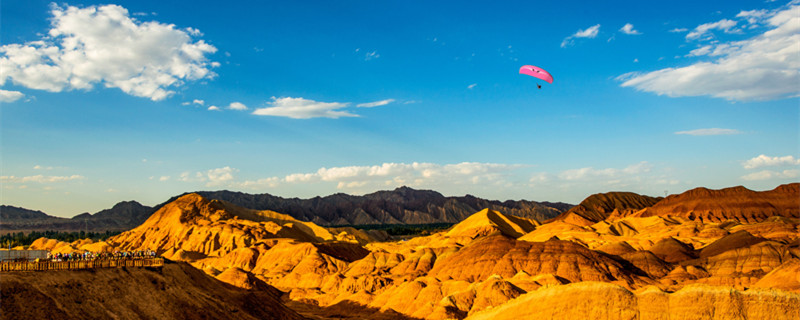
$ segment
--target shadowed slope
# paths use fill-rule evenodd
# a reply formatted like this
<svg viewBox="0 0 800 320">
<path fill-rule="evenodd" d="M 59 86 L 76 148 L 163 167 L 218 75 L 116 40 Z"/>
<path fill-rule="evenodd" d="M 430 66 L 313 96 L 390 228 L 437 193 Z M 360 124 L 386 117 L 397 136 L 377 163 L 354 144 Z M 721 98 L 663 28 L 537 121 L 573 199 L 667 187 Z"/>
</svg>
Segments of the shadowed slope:
<svg viewBox="0 0 800 320">
<path fill-rule="evenodd" d="M 663 198 L 656 198 L 629 192 L 610 192 L 592 195 L 585 199 L 580 204 L 561 214 L 553 219 L 579 225 L 587 226 L 606 219 L 613 215 L 619 217 L 626 216 L 640 210 L 652 206 Z"/>
<path fill-rule="evenodd" d="M 114 268 L 93 270 L 4 273 L 0 279 L 2 318 L 11 319 L 84 319 L 88 318 L 129 319 L 304 319 L 280 303 L 279 292 L 261 281 L 254 285 L 264 290 L 249 291 L 225 284 L 184 263 L 168 263 L 162 268 L 132 268 L 122 269 Z"/>
</svg>

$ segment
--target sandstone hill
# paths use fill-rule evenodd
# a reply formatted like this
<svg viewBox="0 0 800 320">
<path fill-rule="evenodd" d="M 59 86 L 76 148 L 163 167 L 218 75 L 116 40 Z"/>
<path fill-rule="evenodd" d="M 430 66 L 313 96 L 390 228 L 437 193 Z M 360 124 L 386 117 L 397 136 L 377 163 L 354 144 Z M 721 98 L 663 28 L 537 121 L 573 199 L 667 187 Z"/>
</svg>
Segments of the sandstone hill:
<svg viewBox="0 0 800 320">
<path fill-rule="evenodd" d="M 209 192 L 205 191 L 196 193 L 206 198 L 226 201 L 242 207 L 258 210 L 269 210 L 283 213 L 304 221 L 310 221 L 323 226 L 350 225 L 395 224 L 458 223 L 473 213 L 486 208 L 506 214 L 542 221 L 552 218 L 573 206 L 559 203 L 508 200 L 503 202 L 495 200 L 487 200 L 468 195 L 461 197 L 446 197 L 437 192 L 428 190 L 417 190 L 406 187 L 401 187 L 391 191 L 380 191 L 362 196 L 355 196 L 340 193 L 324 197 L 316 197 L 309 199 L 283 198 L 267 194 L 247 194 L 238 192 L 224 191 Z M 173 202 L 178 197 L 174 197 L 165 203 Z"/>
<path fill-rule="evenodd" d="M 672 195 L 636 214 L 640 216 L 673 216 L 702 221 L 717 222 L 731 219 L 743 222 L 758 222 L 773 216 L 780 216 L 796 218 L 800 218 L 800 183 L 793 183 L 780 186 L 772 190 L 759 192 L 750 190 L 741 186 L 716 190 L 712 190 L 705 188 L 696 188 L 677 195 Z"/>
<path fill-rule="evenodd" d="M 652 206 L 663 198 L 657 198 L 635 194 L 630 192 L 610 192 L 592 195 L 585 199 L 581 203 L 556 217 L 554 220 L 563 221 L 574 224 L 583 225 L 590 225 L 608 218 L 611 216 L 626 216 L 645 208 Z"/>
<path fill-rule="evenodd" d="M 568 285 L 544 288 L 537 291 L 525 294 L 497 308 L 474 314 L 469 320 L 538 319 L 637 319 L 645 320 L 668 319 L 797 319 L 800 312 L 800 294 L 771 290 L 753 290 L 741 291 L 703 285 L 694 285 L 685 287 L 673 293 L 664 292 L 654 287 L 634 292 L 613 284 L 597 282 L 583 282 Z"/>
<path fill-rule="evenodd" d="M 635 195 L 626 195 L 627 200 L 606 206 L 598 202 L 594 213 L 577 220 L 557 219 L 544 224 L 487 208 L 478 210 L 448 230 L 421 237 L 395 241 L 376 241 L 372 236 L 351 228 L 327 228 L 272 211 L 247 209 L 225 201 L 207 199 L 197 194 L 188 194 L 163 206 L 140 226 L 104 242 L 78 241 L 69 244 L 41 238 L 30 247 L 64 252 L 86 250 L 155 250 L 165 257 L 186 262 L 216 279 L 239 287 L 258 290 L 262 281 L 284 292 L 288 306 L 306 316 L 322 319 L 420 319 L 586 318 L 631 319 L 717 319 L 787 318 L 783 310 L 796 311 L 800 286 L 797 276 L 800 265 L 800 219 L 779 211 L 771 211 L 767 217 L 752 220 L 739 215 L 720 221 L 691 218 L 678 210 L 676 214 L 645 216 L 638 214 L 655 206 L 635 209 L 644 205 Z"/>
<path fill-rule="evenodd" d="M 5 273 L 0 278 L 0 305 L 3 319 L 305 319 L 281 303 L 280 292 L 257 279 L 252 291 L 226 284 L 182 262 L 168 263 L 161 268 L 114 268 L 91 270 Z"/>
</svg>

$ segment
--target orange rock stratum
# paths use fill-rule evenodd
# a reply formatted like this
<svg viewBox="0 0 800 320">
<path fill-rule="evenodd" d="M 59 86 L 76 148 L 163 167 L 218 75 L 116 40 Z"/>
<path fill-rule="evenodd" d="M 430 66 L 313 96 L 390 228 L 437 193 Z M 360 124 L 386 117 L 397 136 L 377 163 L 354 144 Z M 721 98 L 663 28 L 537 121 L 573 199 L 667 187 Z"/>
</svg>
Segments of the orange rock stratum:
<svg viewBox="0 0 800 320">
<path fill-rule="evenodd" d="M 220 281 L 253 292 L 282 290 L 285 305 L 302 315 L 318 319 L 726 319 L 800 319 L 800 184 L 795 183 L 760 192 L 738 187 L 716 190 L 698 188 L 662 199 L 623 192 L 614 192 L 590 196 L 585 202 L 547 223 L 503 214 L 485 208 L 445 231 L 400 241 L 378 241 L 386 238 L 351 228 L 325 228 L 275 212 L 250 210 L 190 193 L 162 207 L 142 225 L 103 242 L 80 241 L 68 243 L 39 238 L 30 248 L 63 252 L 87 250 L 154 250 L 169 259 L 185 262 Z M 6 310 L 6 290 L 4 286 L 2 309 Z"/>
</svg>

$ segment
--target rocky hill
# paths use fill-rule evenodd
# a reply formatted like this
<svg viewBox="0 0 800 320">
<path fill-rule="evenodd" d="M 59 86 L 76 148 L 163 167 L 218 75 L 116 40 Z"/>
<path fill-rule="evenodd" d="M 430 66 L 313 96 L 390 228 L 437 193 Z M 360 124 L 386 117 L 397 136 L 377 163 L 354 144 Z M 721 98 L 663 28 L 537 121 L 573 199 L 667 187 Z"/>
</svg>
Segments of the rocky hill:
<svg viewBox="0 0 800 320">
<path fill-rule="evenodd" d="M 652 216 L 669 216 L 701 221 L 718 222 L 731 219 L 742 222 L 759 222 L 773 216 L 800 218 L 800 183 L 793 183 L 779 186 L 772 190 L 758 192 L 740 186 L 715 190 L 700 187 L 664 198 L 658 197 L 651 197 L 629 192 L 613 192 L 596 194 L 588 197 L 579 204 L 553 219 L 576 225 L 588 226 L 607 219 L 616 219 L 631 216 L 647 217 Z"/>
<path fill-rule="evenodd" d="M 370 235 L 351 228 L 328 228 L 273 211 L 247 209 L 225 201 L 208 199 L 198 194 L 187 194 L 163 206 L 142 225 L 103 242 L 84 240 L 67 243 L 41 238 L 30 248 L 64 252 L 131 250 L 155 250 L 164 257 L 185 262 L 219 280 L 244 289 L 257 290 L 263 282 L 287 293 L 284 298 L 289 308 L 315 319 L 492 319 L 517 318 L 692 319 L 796 319 L 800 297 L 800 231 L 800 219 L 777 209 L 762 219 L 746 219 L 744 214 L 720 221 L 692 218 L 677 205 L 671 215 L 641 215 L 658 204 L 636 210 L 647 198 L 631 195 L 607 197 L 609 205 L 603 205 L 603 197 L 595 197 L 581 216 L 583 220 L 557 219 L 544 223 L 487 209 L 477 211 L 445 231 L 397 241 L 377 241 Z M 785 196 L 761 197 L 770 207 L 781 208 Z M 414 194 L 399 195 L 407 199 L 418 199 Z M 587 225 L 588 218 L 601 220 Z"/>
<path fill-rule="evenodd" d="M 128 230 L 144 222 L 154 210 L 150 207 L 145 206 L 135 201 L 125 201 L 117 204 L 111 208 L 100 211 L 94 214 L 86 213 L 77 215 L 71 219 L 51 216 L 43 212 L 5 205 L 0 206 L 0 231 L 43 231 L 47 230 L 66 231 L 92 231 L 96 232 Z"/>
<path fill-rule="evenodd" d="M 224 283 L 183 262 L 167 264 L 161 268 L 112 268 L 92 270 L 33 272 L 4 273 L 0 280 L 2 319 L 299 319 L 306 319 L 280 303 L 280 291 L 255 278 L 255 290 L 247 290 Z"/>
<path fill-rule="evenodd" d="M 584 225 L 590 225 L 608 218 L 612 216 L 626 216 L 645 208 L 651 207 L 663 198 L 650 197 L 630 192 L 608 192 L 589 196 L 579 204 L 556 217 L 555 220 L 564 221 L 575 224 Z"/>
<path fill-rule="evenodd" d="M 677 195 L 671 195 L 636 215 L 640 216 L 674 216 L 701 221 L 717 222 L 730 219 L 742 222 L 756 222 L 765 220 L 770 217 L 777 216 L 800 218 L 800 183 L 794 183 L 779 186 L 773 190 L 757 192 L 741 186 L 716 190 L 704 188 L 696 188 Z"/>
<path fill-rule="evenodd" d="M 412 224 L 457 223 L 479 210 L 490 209 L 506 214 L 542 221 L 552 218 L 573 206 L 565 203 L 537 202 L 522 200 L 517 201 L 509 200 L 503 202 L 495 200 L 487 200 L 468 195 L 461 197 L 446 197 L 435 191 L 413 189 L 404 187 L 390 191 L 380 191 L 362 196 L 339 194 L 308 199 L 284 198 L 266 194 L 251 194 L 227 191 L 204 191 L 196 193 L 209 199 L 226 201 L 241 207 L 257 210 L 268 210 L 287 214 L 297 219 L 327 226 L 394 224 Z M 94 214 L 86 213 L 80 214 L 70 219 L 50 216 L 42 212 L 10 206 L 0 206 L 0 231 L 43 231 L 47 230 L 70 231 L 117 231 L 128 230 L 140 225 L 153 213 L 165 205 L 187 194 L 174 197 L 155 207 L 144 206 L 135 201 L 120 202 L 111 208 L 100 211 Z"/>
<path fill-rule="evenodd" d="M 563 203 L 536 202 L 523 200 L 516 201 L 510 200 L 506 201 L 488 200 L 468 195 L 461 197 L 446 197 L 437 192 L 428 190 L 417 190 L 406 187 L 401 187 L 391 191 L 381 191 L 361 196 L 355 196 L 340 193 L 324 197 L 315 197 L 310 199 L 284 198 L 266 194 L 250 194 L 228 191 L 202 191 L 196 193 L 208 199 L 223 200 L 242 207 L 258 210 L 269 210 L 284 213 L 300 220 L 309 221 L 326 226 L 349 225 L 455 223 L 460 222 L 475 212 L 484 209 L 489 209 L 506 214 L 543 221 L 554 217 L 573 206 Z M 174 197 L 165 203 L 170 203 L 179 197 Z"/>
</svg>

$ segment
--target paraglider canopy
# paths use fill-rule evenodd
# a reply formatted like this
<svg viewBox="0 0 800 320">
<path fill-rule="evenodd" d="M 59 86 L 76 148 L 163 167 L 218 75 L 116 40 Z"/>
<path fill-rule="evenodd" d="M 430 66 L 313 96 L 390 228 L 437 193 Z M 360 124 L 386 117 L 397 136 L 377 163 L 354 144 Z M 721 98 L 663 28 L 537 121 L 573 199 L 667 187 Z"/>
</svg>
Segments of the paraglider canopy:
<svg viewBox="0 0 800 320">
<path fill-rule="evenodd" d="M 543 80 L 549 83 L 553 83 L 553 77 L 545 70 L 535 66 L 529 65 L 525 65 L 520 68 L 519 73 L 532 76 Z"/>
</svg>

